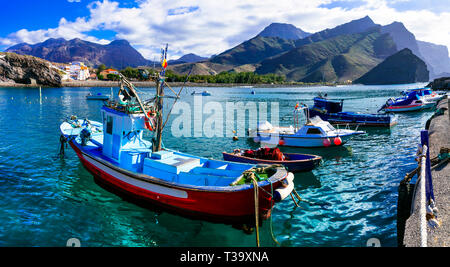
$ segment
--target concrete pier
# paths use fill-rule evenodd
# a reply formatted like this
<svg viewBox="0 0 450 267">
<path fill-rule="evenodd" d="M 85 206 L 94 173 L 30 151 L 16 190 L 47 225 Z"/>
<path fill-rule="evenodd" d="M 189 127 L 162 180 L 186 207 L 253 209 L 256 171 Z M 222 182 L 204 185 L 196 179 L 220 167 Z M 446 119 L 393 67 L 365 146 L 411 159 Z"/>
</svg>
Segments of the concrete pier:
<svg viewBox="0 0 450 267">
<path fill-rule="evenodd" d="M 448 162 L 432 170 L 432 178 L 436 203 L 438 209 L 437 218 L 441 225 L 433 230 L 428 224 L 426 230 L 427 236 L 426 245 L 429 247 L 450 247 L 450 163 Z M 439 154 L 441 147 L 450 148 L 450 131 L 449 99 L 442 99 L 437 106 L 437 110 L 444 110 L 444 114 L 433 116 L 427 124 L 429 133 L 429 143 L 430 159 L 435 157 Z M 413 198 L 412 206 L 414 206 L 414 211 L 406 221 L 403 245 L 409 247 L 417 247 L 421 246 L 420 211 L 420 200 L 421 190 L 419 186 L 416 186 L 415 198 Z"/>
</svg>

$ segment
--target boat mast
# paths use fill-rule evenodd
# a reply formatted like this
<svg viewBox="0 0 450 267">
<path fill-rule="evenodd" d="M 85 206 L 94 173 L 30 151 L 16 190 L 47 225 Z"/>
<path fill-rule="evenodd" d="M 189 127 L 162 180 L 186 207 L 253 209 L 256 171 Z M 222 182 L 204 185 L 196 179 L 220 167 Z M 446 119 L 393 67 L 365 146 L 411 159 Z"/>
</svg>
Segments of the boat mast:
<svg viewBox="0 0 450 267">
<path fill-rule="evenodd" d="M 163 108 L 164 86 L 165 72 L 167 65 L 167 53 L 168 45 L 167 43 L 165 49 L 162 49 L 161 60 L 162 67 L 161 72 L 157 75 L 156 84 L 156 96 L 155 105 L 157 113 L 156 112 L 157 120 L 156 137 L 155 141 L 153 145 L 153 151 L 156 152 L 161 150 L 162 139 L 163 121 Z"/>
</svg>

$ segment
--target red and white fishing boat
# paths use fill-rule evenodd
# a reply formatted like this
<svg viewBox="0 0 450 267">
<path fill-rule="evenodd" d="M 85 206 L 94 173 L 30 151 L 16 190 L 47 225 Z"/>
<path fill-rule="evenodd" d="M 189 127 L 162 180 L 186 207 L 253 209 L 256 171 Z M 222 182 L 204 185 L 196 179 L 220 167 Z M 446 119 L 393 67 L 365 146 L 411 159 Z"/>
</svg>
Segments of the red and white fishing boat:
<svg viewBox="0 0 450 267">
<path fill-rule="evenodd" d="M 256 165 L 214 160 L 188 154 L 161 147 L 161 136 L 164 125 L 162 115 L 165 62 L 165 56 L 162 71 L 157 79 L 157 97 L 142 103 L 133 85 L 121 75 L 121 86 L 118 96 L 120 101 L 109 101 L 101 108 L 102 122 L 80 120 L 73 116 L 60 125 L 63 140 L 67 141 L 76 153 L 85 168 L 102 183 L 108 187 L 139 200 L 145 201 L 177 213 L 220 222 L 248 222 L 251 218 L 263 219 L 268 217 L 274 204 L 290 195 L 294 188 L 293 175 L 281 166 L 269 166 L 261 167 Z M 156 135 L 152 142 L 143 139 L 143 132 L 150 130 Z"/>
</svg>

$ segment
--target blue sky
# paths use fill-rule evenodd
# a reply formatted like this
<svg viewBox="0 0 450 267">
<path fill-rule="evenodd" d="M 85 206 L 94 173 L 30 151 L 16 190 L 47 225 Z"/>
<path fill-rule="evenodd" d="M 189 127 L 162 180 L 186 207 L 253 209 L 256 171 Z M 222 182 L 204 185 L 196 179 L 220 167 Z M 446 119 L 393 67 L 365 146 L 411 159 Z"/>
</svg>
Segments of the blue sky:
<svg viewBox="0 0 450 267">
<path fill-rule="evenodd" d="M 0 6 L 9 12 L 2 12 L 0 32 L 0 51 L 20 42 L 36 43 L 44 41 L 49 38 L 63 38 L 68 39 L 79 38 L 104 44 L 116 39 L 126 39 L 148 59 L 156 58 L 163 43 L 170 43 L 170 55 L 171 59 L 192 52 L 202 56 L 208 56 L 219 53 L 258 34 L 263 28 L 272 22 L 290 23 L 308 32 L 314 32 L 369 15 L 376 23 L 384 25 L 397 21 L 403 22 L 408 29 L 415 34 L 417 39 L 450 46 L 450 0 L 273 0 L 127 0 L 123 1 L 107 0 L 44 0 L 36 1 L 24 0 L 20 1 L 0 0 Z"/>
</svg>

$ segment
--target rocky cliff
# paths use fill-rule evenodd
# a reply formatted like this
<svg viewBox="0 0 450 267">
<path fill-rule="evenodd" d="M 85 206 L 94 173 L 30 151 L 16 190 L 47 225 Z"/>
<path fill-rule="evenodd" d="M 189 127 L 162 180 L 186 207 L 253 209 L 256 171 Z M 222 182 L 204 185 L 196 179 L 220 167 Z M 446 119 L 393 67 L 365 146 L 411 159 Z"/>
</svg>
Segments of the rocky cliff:
<svg viewBox="0 0 450 267">
<path fill-rule="evenodd" d="M 410 49 L 406 48 L 389 57 L 358 79 L 352 82 L 356 84 L 378 85 L 387 84 L 404 84 L 420 82 L 428 82 L 429 78 L 429 72 L 426 63 L 417 56 L 416 57 Z"/>
<path fill-rule="evenodd" d="M 45 60 L 30 56 L 18 55 L 14 53 L 0 53 L 0 82 L 11 82 L 23 84 L 39 85 L 55 87 L 61 87 L 61 77 L 57 69 L 51 67 L 51 63 Z"/>
</svg>

